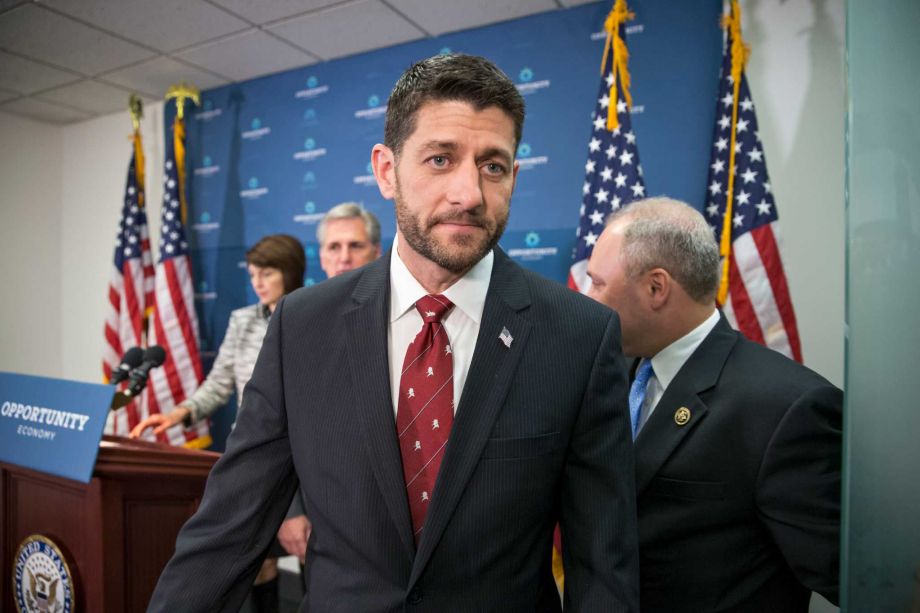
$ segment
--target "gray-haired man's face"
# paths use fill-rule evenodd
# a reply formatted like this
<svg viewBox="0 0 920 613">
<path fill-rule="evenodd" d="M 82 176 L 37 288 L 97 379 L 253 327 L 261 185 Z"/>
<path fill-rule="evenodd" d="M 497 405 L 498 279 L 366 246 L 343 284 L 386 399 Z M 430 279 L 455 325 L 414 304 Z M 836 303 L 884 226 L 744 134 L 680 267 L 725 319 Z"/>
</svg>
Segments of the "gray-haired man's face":
<svg viewBox="0 0 920 613">
<path fill-rule="evenodd" d="M 320 265 L 328 278 L 368 264 L 380 255 L 380 246 L 373 244 L 368 236 L 364 220 L 359 217 L 352 217 L 327 220 L 324 229 L 324 242 L 320 248 Z"/>
</svg>

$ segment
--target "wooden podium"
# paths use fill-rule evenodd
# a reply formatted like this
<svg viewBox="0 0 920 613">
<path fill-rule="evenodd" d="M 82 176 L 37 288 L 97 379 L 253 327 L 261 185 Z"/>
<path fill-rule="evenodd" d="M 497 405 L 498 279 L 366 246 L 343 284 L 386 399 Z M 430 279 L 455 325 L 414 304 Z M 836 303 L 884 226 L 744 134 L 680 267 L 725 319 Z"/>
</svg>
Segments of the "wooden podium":
<svg viewBox="0 0 920 613">
<path fill-rule="evenodd" d="M 0 564 L 0 611 L 17 611 L 12 591 L 15 554 L 21 542 L 32 534 L 39 534 L 51 539 L 61 549 L 73 577 L 75 611 L 79 613 L 144 611 L 160 573 L 172 554 L 179 529 L 198 507 L 210 469 L 219 457 L 218 453 L 183 449 L 116 437 L 104 436 L 91 481 L 86 484 L 0 462 L 0 546 L 2 553 Z"/>
</svg>

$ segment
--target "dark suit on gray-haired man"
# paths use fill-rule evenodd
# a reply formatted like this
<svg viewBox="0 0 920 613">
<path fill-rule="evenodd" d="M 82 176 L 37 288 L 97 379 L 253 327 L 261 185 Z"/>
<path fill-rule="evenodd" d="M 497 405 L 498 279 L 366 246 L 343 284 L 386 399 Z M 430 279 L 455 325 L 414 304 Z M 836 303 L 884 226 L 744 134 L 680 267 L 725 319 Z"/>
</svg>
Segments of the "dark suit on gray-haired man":
<svg viewBox="0 0 920 613">
<path fill-rule="evenodd" d="M 715 307 L 720 255 L 712 232 L 702 215 L 684 203 L 662 198 L 634 203 L 612 217 L 597 243 L 587 269 L 592 283 L 589 295 L 618 311 L 621 318 L 624 354 L 635 359 L 630 398 L 635 432 L 642 611 L 655 612 L 741 611 L 746 612 L 807 612 L 812 590 L 837 603 L 838 587 L 842 392 L 813 371 L 738 334 Z"/>
</svg>

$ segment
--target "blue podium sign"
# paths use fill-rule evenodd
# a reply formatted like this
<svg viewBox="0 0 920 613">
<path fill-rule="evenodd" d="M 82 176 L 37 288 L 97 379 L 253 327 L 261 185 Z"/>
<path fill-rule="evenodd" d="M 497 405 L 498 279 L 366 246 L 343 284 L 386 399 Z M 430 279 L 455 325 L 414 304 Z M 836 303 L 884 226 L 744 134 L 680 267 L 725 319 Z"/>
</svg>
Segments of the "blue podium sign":
<svg viewBox="0 0 920 613">
<path fill-rule="evenodd" d="M 90 482 L 110 404 L 115 392 L 114 386 L 95 384 L 0 372 L 0 461 L 6 462 L 86 483 Z"/>
</svg>

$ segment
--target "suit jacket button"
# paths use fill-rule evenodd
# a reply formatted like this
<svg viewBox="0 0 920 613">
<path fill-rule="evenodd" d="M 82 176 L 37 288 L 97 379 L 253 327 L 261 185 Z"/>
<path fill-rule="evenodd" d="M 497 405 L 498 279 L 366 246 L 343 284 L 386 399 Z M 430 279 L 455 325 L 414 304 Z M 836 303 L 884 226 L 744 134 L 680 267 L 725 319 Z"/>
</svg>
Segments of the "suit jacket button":
<svg viewBox="0 0 920 613">
<path fill-rule="evenodd" d="M 408 596 L 408 603 L 412 605 L 416 605 L 421 603 L 423 599 L 423 593 L 421 589 L 415 586 L 410 592 Z"/>
</svg>

